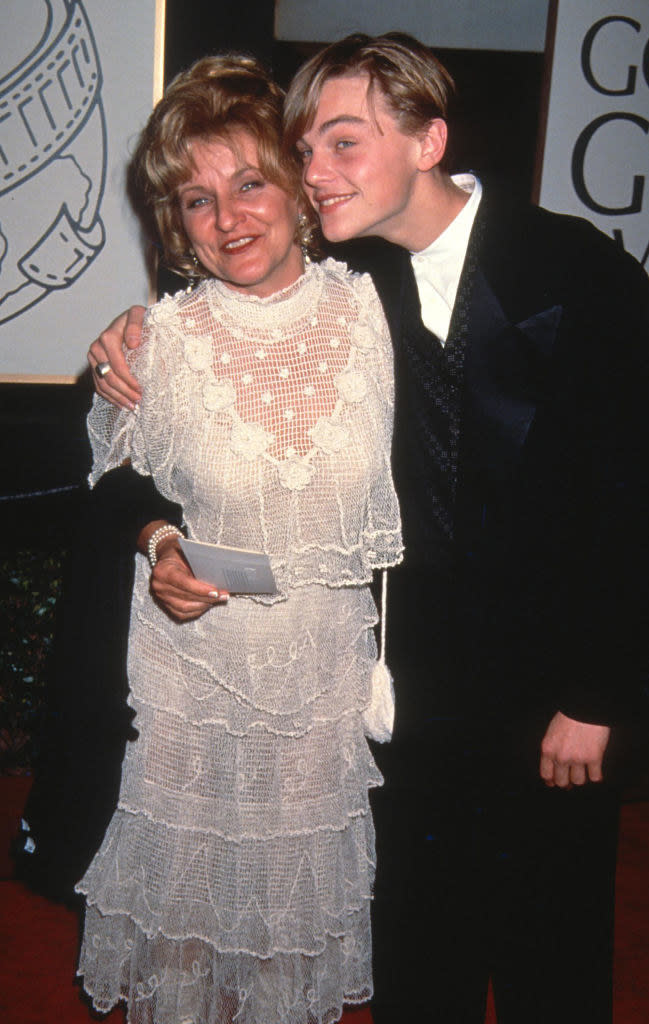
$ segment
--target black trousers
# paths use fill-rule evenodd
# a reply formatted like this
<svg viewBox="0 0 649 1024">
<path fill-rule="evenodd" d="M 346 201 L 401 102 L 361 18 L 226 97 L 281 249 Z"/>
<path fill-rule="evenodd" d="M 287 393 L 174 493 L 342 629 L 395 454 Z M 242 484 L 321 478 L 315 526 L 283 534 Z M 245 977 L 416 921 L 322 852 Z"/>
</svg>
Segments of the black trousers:
<svg viewBox="0 0 649 1024">
<path fill-rule="evenodd" d="M 549 789 L 538 779 L 538 742 L 527 729 L 490 727 L 456 718 L 429 721 L 420 729 L 375 752 L 387 784 L 372 797 L 377 831 L 378 867 L 373 910 L 375 1000 L 372 1007 L 375 1024 L 429 1021 L 444 1024 L 483 1024 L 488 982 L 492 978 L 499 1024 L 610 1024 L 614 886 L 619 801 L 617 789 L 604 783 L 565 790 Z"/>
</svg>

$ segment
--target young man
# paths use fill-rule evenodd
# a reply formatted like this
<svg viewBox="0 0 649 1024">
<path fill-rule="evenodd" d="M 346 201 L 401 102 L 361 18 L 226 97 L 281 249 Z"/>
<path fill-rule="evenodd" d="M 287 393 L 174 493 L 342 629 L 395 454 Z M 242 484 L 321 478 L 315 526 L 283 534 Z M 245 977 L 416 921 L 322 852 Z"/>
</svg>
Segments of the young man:
<svg viewBox="0 0 649 1024">
<path fill-rule="evenodd" d="M 375 39 L 356 35 L 324 49 L 297 73 L 286 102 L 286 139 L 303 153 L 305 187 L 330 242 L 359 241 L 341 251 L 354 267 L 371 272 L 385 309 L 395 346 L 396 391 L 394 469 L 402 507 L 407 555 L 391 586 L 388 645 L 398 693 L 394 743 L 377 754 L 387 782 L 376 798 L 378 870 L 375 910 L 375 1024 L 410 1019 L 483 1024 L 488 978 L 492 978 L 500 1024 L 610 1022 L 613 900 L 618 790 L 602 769 L 612 726 L 634 712 L 647 659 L 641 643 L 647 615 L 646 509 L 649 282 L 637 263 L 586 223 L 498 198 L 470 175 L 451 178 L 444 168 L 450 78 L 427 49 L 409 37 L 393 34 Z M 124 369 L 120 330 L 103 334 L 88 355 L 105 397 L 137 400 L 137 384 Z"/>
</svg>

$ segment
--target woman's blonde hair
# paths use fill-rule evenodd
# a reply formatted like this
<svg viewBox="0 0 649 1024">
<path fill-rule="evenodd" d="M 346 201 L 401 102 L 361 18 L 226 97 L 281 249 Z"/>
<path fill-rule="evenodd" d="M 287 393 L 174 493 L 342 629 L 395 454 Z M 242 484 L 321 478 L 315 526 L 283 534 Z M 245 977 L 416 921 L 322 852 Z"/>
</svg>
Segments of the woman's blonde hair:
<svg viewBox="0 0 649 1024">
<path fill-rule="evenodd" d="M 231 140 L 236 132 L 244 130 L 254 138 L 258 148 L 260 169 L 265 178 L 297 198 L 301 193 L 301 171 L 297 159 L 283 148 L 281 144 L 283 92 L 263 66 L 253 56 L 226 54 L 201 59 L 171 82 L 150 117 L 140 137 L 132 163 L 132 183 L 135 193 L 153 217 L 166 261 L 170 268 L 188 277 L 205 276 L 207 272 L 196 265 L 183 227 L 177 196 L 178 187 L 188 180 L 192 172 L 192 142 L 197 139 L 208 140 L 214 139 Z"/>
<path fill-rule="evenodd" d="M 330 79 L 366 74 L 369 79 L 370 90 L 377 87 L 385 98 L 402 131 L 407 134 L 419 134 L 436 118 L 448 119 L 450 101 L 455 91 L 453 79 L 429 48 L 412 37 L 403 33 L 393 32 L 374 38 L 364 34 L 354 34 L 328 46 L 308 60 L 297 72 L 287 92 L 284 111 L 284 139 L 287 150 L 293 149 L 298 140 L 313 123 L 324 84 Z"/>
</svg>

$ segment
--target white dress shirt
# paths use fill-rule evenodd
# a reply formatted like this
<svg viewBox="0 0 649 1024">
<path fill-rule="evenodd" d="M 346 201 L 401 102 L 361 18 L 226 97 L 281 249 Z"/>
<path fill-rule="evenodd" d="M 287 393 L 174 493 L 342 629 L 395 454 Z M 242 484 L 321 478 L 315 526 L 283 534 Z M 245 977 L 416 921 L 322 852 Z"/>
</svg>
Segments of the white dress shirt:
<svg viewBox="0 0 649 1024">
<path fill-rule="evenodd" d="M 452 313 L 472 227 L 482 193 L 481 182 L 473 174 L 460 174 L 452 176 L 453 183 L 470 194 L 469 200 L 451 223 L 426 249 L 411 254 L 411 260 L 419 294 L 423 324 L 444 343 L 447 339 Z"/>
</svg>

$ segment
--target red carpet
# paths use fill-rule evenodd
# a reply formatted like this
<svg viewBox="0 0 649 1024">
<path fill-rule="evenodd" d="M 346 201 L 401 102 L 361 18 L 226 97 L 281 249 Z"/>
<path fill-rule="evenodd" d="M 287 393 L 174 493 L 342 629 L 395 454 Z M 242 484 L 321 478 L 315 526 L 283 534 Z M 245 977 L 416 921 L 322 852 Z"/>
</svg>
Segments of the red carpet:
<svg viewBox="0 0 649 1024">
<path fill-rule="evenodd" d="M 29 785 L 29 779 L 0 777 L 0 1023 L 5 1024 L 87 1024 L 101 1020 L 111 1024 L 124 1024 L 124 1014 L 120 1008 L 102 1019 L 89 1010 L 74 979 L 78 939 L 78 925 L 76 914 L 32 893 L 11 877 L 11 865 L 7 850 L 11 833 L 23 807 Z M 626 804 L 623 808 L 617 888 L 617 917 L 615 959 L 615 1024 L 645 1024 L 649 1019 L 649 802 Z M 373 1024 L 369 1010 L 363 1008 L 344 1013 L 343 1024 Z M 490 1001 L 485 1024 L 495 1024 L 496 1018 Z"/>
</svg>

